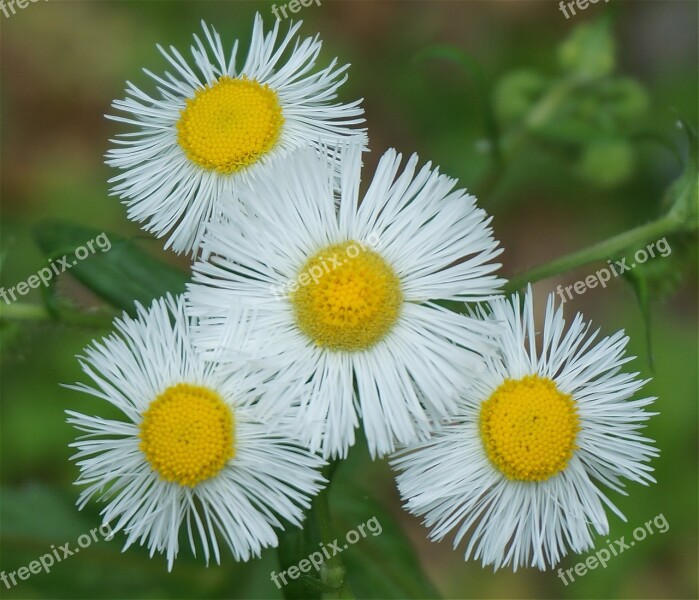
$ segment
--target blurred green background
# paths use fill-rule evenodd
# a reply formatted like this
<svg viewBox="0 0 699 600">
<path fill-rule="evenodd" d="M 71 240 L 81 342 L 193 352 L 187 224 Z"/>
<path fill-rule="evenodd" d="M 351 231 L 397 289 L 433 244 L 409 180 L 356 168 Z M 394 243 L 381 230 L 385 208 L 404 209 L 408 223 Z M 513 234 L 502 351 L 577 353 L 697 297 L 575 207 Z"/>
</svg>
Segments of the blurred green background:
<svg viewBox="0 0 699 600">
<path fill-rule="evenodd" d="M 364 98 L 372 151 L 366 161 L 365 182 L 382 152 L 391 146 L 434 162 L 472 191 L 494 219 L 495 234 L 505 248 L 503 274 L 509 276 L 645 222 L 660 214 L 662 195 L 687 162 L 686 135 L 675 126 L 680 117 L 697 128 L 697 3 L 689 1 L 602 1 L 566 20 L 554 1 L 325 1 L 302 10 L 303 33 L 324 38 L 324 63 L 334 56 L 353 65 L 341 99 Z M 228 45 L 237 37 L 247 42 L 255 10 L 271 24 L 271 2 L 73 2 L 53 0 L 29 5 L 8 18 L 0 14 L 1 92 L 1 286 L 11 287 L 47 264 L 31 233 L 41 219 L 57 217 L 133 238 L 147 251 L 187 270 L 188 262 L 168 254 L 126 220 L 124 207 L 108 195 L 107 179 L 114 174 L 102 162 L 110 138 L 120 129 L 103 117 L 128 80 L 153 90 L 141 67 L 161 72 L 166 66 L 154 43 L 187 48 L 202 18 L 215 25 Z M 647 431 L 662 451 L 655 463 L 657 486 L 628 485 L 629 496 L 611 495 L 629 522 L 610 515 L 611 541 L 663 513 L 670 530 L 654 535 L 566 587 L 553 572 L 489 570 L 453 551 L 449 542 L 430 544 L 419 521 L 403 512 L 386 462 L 372 463 L 360 445 L 339 469 L 333 496 L 341 534 L 379 511 L 398 520 L 435 589 L 445 598 L 697 598 L 697 294 L 696 239 L 688 235 L 668 237 L 673 254 L 651 261 L 635 274 L 651 292 L 649 332 L 631 282 L 620 278 L 567 302 L 568 315 L 580 310 L 607 334 L 623 327 L 631 337 L 632 368 L 653 379 L 644 392 L 659 397 Z M 103 412 L 93 401 L 58 386 L 81 379 L 74 355 L 104 329 L 7 314 L 2 317 L 1 422 L 0 570 L 12 571 L 100 524 L 95 502 L 80 514 L 74 506 L 76 468 L 68 460 L 73 432 L 65 423 L 64 409 Z M 269 571 L 279 568 L 274 550 L 248 565 L 237 565 L 226 555 L 223 566 L 205 567 L 185 549 L 170 575 L 161 556 L 150 560 L 139 548 L 120 553 L 122 539 L 102 542 L 9 590 L 0 584 L 0 597 L 13 598 L 278 598 Z M 58 280 L 58 297 L 86 311 L 98 309 L 101 302 L 68 274 Z M 545 294 L 595 272 L 602 262 L 541 281 L 534 288 L 543 308 Z M 362 541 L 346 553 L 351 567 L 362 554 L 391 571 L 392 557 L 376 545 L 382 536 Z M 531 112 L 553 92 L 566 96 L 542 117 Z M 590 83 L 565 94 L 566 77 L 577 69 Z M 357 486 L 370 504 L 346 505 L 346 486 Z M 351 575 L 364 596 L 382 597 L 383 592 L 361 582 L 365 574 Z M 394 574 L 396 598 L 410 593 L 401 574 Z M 41 294 L 35 289 L 22 304 L 41 304 Z M 585 557 L 571 556 L 560 565 L 566 569 Z"/>
</svg>

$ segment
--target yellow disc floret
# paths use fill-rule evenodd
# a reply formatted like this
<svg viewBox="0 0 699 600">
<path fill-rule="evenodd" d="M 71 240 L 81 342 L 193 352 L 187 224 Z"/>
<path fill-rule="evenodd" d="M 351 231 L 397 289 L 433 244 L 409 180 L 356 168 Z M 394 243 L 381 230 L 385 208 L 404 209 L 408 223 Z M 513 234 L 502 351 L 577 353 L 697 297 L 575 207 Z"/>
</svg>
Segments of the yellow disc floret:
<svg viewBox="0 0 699 600">
<path fill-rule="evenodd" d="M 168 388 L 153 400 L 143 415 L 139 436 L 141 440 L 139 447 L 152 467 L 164 480 L 191 487 L 218 474 L 225 465 L 234 455 L 234 421 L 231 409 L 216 392 L 204 387 L 181 383 Z"/>
<path fill-rule="evenodd" d="M 565 469 L 574 452 L 577 433 L 581 427 L 574 400 L 569 394 L 563 394 L 552 380 L 535 375 L 530 375 L 517 380 L 506 379 L 481 406 L 480 417 L 480 431 L 488 457 L 491 461 L 508 479 L 524 481 L 543 481 Z"/>
<path fill-rule="evenodd" d="M 400 281 L 390 265 L 376 252 L 354 241 L 328 246 L 309 259 L 301 269 L 296 284 L 299 288 L 291 294 L 297 325 L 316 345 L 339 351 L 357 351 L 367 349 L 382 339 L 392 328 L 399 316 L 403 300 Z"/>
<path fill-rule="evenodd" d="M 177 124 L 178 142 L 189 159 L 204 169 L 230 174 L 253 163 L 272 148 L 278 139 L 284 121 L 281 107 L 276 93 L 267 86 L 244 77 L 234 78 L 223 76 L 211 85 L 196 91 L 193 98 L 188 99 Z"/>
</svg>

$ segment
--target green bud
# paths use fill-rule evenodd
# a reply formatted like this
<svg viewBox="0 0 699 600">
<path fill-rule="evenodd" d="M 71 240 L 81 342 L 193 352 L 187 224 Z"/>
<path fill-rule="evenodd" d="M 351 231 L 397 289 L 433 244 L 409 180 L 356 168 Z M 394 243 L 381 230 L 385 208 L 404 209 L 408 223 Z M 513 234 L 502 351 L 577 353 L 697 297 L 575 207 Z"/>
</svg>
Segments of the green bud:
<svg viewBox="0 0 699 600">
<path fill-rule="evenodd" d="M 619 78 L 605 84 L 602 90 L 603 97 L 608 106 L 608 110 L 616 116 L 624 121 L 631 122 L 643 116 L 647 110 L 649 105 L 649 101 L 648 96 L 644 88 L 635 80 L 628 78 Z"/>
<path fill-rule="evenodd" d="M 615 65 L 615 46 L 609 22 L 606 19 L 592 23 L 585 23 L 575 28 L 569 38 L 562 43 L 558 51 L 559 63 L 564 70 L 583 79 L 594 79 L 603 77 L 613 72 Z"/>
<path fill-rule="evenodd" d="M 521 70 L 509 73 L 500 79 L 494 91 L 494 109 L 498 120 L 503 123 L 514 122 L 522 119 L 541 95 L 546 87 L 547 81 L 544 77 L 533 71 Z"/>
<path fill-rule="evenodd" d="M 577 170 L 580 175 L 594 185 L 604 188 L 616 186 L 626 180 L 633 170 L 634 158 L 632 147 L 628 142 L 622 139 L 608 139 L 591 142 L 585 146 L 579 161 Z"/>
</svg>

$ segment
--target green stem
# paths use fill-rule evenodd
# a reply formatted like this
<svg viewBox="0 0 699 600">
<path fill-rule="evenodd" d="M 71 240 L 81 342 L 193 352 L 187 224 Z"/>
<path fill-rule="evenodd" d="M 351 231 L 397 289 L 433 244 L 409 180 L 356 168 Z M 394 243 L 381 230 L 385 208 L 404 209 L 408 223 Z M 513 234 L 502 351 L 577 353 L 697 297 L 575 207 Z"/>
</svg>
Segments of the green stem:
<svg viewBox="0 0 699 600">
<path fill-rule="evenodd" d="M 55 321 L 85 327 L 90 327 L 99 329 L 103 329 L 111 327 L 112 321 L 112 315 L 104 313 L 87 314 L 76 310 L 62 310 L 59 315 L 52 314 L 45 306 L 37 304 L 14 303 L 8 304 L 0 302 L 0 320 L 33 321 Z"/>
<path fill-rule="evenodd" d="M 681 225 L 673 214 L 669 214 L 650 223 L 635 228 L 617 235 L 579 251 L 574 252 L 532 269 L 511 279 L 505 288 L 508 294 L 524 287 L 528 283 L 544 279 L 560 273 L 572 270 L 578 267 L 595 261 L 608 259 L 631 247 L 640 245 L 661 237 L 677 230 Z"/>
<path fill-rule="evenodd" d="M 23 320 L 50 320 L 52 318 L 45 307 L 41 305 L 37 305 L 17 303 L 10 304 L 0 303 L 0 319 Z"/>
<path fill-rule="evenodd" d="M 321 580 L 335 590 L 323 593 L 323 599 L 353 599 L 354 597 L 346 581 L 346 570 L 340 556 L 336 554 L 328 559 L 321 567 Z M 315 513 L 321 541 L 326 547 L 337 540 L 332 521 L 329 500 L 329 485 L 314 498 L 312 509 Z"/>
</svg>

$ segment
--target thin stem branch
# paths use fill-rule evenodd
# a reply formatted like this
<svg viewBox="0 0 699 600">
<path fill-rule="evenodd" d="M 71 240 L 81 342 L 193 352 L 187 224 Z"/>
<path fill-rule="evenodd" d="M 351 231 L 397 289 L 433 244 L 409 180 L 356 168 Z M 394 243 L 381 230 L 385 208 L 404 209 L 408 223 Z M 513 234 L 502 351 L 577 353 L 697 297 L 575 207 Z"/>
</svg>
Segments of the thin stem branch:
<svg viewBox="0 0 699 600">
<path fill-rule="evenodd" d="M 564 256 L 513 277 L 505 287 L 507 294 L 516 291 L 524 287 L 528 283 L 548 278 L 554 275 L 572 270 L 583 265 L 600 260 L 606 260 L 631 247 L 639 245 L 668 234 L 676 230 L 678 226 L 678 220 L 672 215 L 667 215 L 659 219 L 617 235 L 579 251 Z"/>
<path fill-rule="evenodd" d="M 8 304 L 4 303 L 0 303 L 0 319 L 23 320 L 50 320 L 52 317 L 44 306 L 38 305 L 19 303 Z"/>
<path fill-rule="evenodd" d="M 9 304 L 0 302 L 0 320 L 33 321 L 54 321 L 79 326 L 99 329 L 103 329 L 111 327 L 113 315 L 106 313 L 85 313 L 75 310 L 62 310 L 58 316 L 51 313 L 44 305 L 36 304 L 29 304 L 16 302 Z"/>
</svg>

